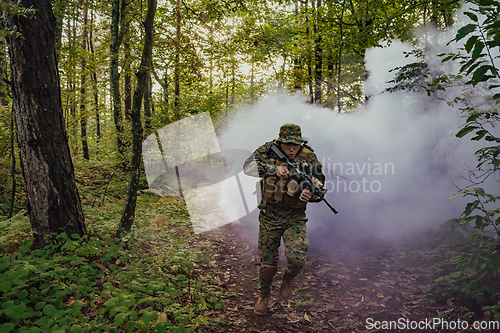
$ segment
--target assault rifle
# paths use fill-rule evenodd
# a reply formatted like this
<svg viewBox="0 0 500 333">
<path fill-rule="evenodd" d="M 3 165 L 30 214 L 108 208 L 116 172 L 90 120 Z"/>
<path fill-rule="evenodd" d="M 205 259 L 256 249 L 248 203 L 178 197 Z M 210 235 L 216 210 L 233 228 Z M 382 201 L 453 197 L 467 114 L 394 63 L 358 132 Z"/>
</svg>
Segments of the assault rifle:
<svg viewBox="0 0 500 333">
<path fill-rule="evenodd" d="M 305 187 L 309 189 L 314 195 L 318 196 L 321 200 L 325 202 L 330 209 L 336 214 L 339 212 L 325 199 L 325 195 L 327 191 L 319 180 L 315 178 L 310 176 L 310 166 L 305 162 L 300 163 L 299 161 L 290 160 L 286 154 L 277 146 L 273 143 L 270 149 L 272 153 L 277 156 L 278 159 L 286 163 L 287 166 L 292 175 L 292 178 L 295 178 L 299 183 L 303 183 Z"/>
</svg>

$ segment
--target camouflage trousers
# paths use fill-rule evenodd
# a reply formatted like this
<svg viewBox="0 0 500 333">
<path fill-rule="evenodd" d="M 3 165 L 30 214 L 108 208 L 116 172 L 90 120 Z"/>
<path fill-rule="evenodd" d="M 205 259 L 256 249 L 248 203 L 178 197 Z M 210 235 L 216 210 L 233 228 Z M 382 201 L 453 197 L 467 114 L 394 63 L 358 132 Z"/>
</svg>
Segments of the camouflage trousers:
<svg viewBox="0 0 500 333">
<path fill-rule="evenodd" d="M 295 278 L 303 267 L 306 259 L 306 253 L 309 247 L 309 242 L 306 232 L 306 224 L 307 220 L 304 208 L 293 209 L 276 206 L 268 203 L 261 211 L 259 215 L 259 229 L 258 252 L 261 258 L 261 264 L 272 265 L 277 265 L 279 260 L 279 248 L 282 237 L 283 239 L 287 261 L 284 274 L 284 278 L 289 280 Z M 268 296 L 271 290 L 272 280 L 263 280 L 260 276 L 258 289 L 261 296 Z"/>
</svg>

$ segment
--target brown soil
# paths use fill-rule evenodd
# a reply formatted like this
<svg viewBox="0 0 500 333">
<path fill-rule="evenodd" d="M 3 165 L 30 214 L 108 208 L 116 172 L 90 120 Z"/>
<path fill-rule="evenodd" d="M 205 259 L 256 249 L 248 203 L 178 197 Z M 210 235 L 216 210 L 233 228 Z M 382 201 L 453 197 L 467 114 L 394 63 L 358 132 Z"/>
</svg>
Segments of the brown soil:
<svg viewBox="0 0 500 333">
<path fill-rule="evenodd" d="M 445 330 L 439 325 L 432 329 L 391 329 L 376 329 L 367 325 L 379 321 L 382 326 L 384 321 L 394 321 L 406 324 L 423 320 L 444 317 L 452 321 L 472 313 L 451 303 L 440 305 L 432 304 L 425 300 L 421 287 L 429 282 L 425 280 L 425 272 L 433 263 L 424 261 L 430 256 L 421 255 L 425 250 L 419 242 L 400 244 L 384 244 L 368 245 L 359 250 L 338 246 L 336 250 L 320 248 L 311 243 L 306 265 L 294 284 L 294 296 L 288 301 L 279 300 L 278 291 L 286 261 L 283 252 L 280 252 L 279 270 L 275 278 L 268 314 L 259 317 L 252 310 L 257 297 L 257 266 L 259 259 L 255 243 L 244 240 L 242 227 L 232 224 L 217 229 L 206 234 L 203 238 L 210 243 L 212 256 L 210 264 L 200 267 L 219 281 L 219 288 L 224 294 L 225 309 L 221 316 L 228 324 L 214 329 L 214 332 L 268 332 L 462 332 L 469 331 L 488 332 L 484 330 Z M 472 325 L 473 319 L 468 318 L 469 324 Z"/>
</svg>

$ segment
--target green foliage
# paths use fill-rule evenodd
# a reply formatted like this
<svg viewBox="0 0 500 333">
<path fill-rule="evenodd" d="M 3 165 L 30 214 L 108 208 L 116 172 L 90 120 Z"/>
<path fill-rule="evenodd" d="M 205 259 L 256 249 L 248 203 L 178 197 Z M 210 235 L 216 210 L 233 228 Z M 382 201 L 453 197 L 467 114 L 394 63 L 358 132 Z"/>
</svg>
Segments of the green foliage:
<svg viewBox="0 0 500 333">
<path fill-rule="evenodd" d="M 126 177 L 120 172 L 115 173 L 109 186 L 106 198 L 101 207 L 103 188 L 116 168 L 108 160 L 102 160 L 97 165 L 86 161 L 78 161 L 76 175 L 80 193 L 85 195 L 83 208 L 85 213 L 89 235 L 79 239 L 76 234 L 69 237 L 64 233 L 57 236 L 58 243 L 36 250 L 30 249 L 31 241 L 29 219 L 21 213 L 11 219 L 0 222 L 0 243 L 3 254 L 0 261 L 0 331 L 31 332 L 107 332 L 111 331 L 130 332 L 192 332 L 201 327 L 209 328 L 223 324 L 216 315 L 222 308 L 221 295 L 214 285 L 216 281 L 202 272 L 199 266 L 208 262 L 206 255 L 196 246 L 199 241 L 191 230 L 188 212 L 184 200 L 177 198 L 158 197 L 146 191 L 140 191 L 135 222 L 131 232 L 118 239 L 114 233 L 118 225 L 123 203 L 121 199 L 126 188 Z M 98 198 L 92 208 L 94 194 Z"/>
<path fill-rule="evenodd" d="M 415 62 L 399 67 L 393 68 L 390 72 L 396 71 L 396 77 L 387 83 L 394 83 L 395 86 L 387 88 L 386 91 L 392 93 L 400 90 L 407 91 L 416 91 L 420 92 L 424 90 L 426 85 L 430 84 L 431 77 L 429 68 L 422 51 L 415 50 L 410 52 L 405 53 L 405 57 L 415 56 L 419 60 Z"/>
<path fill-rule="evenodd" d="M 470 140 L 477 141 L 484 141 L 485 146 L 475 152 L 478 163 L 476 167 L 480 174 L 473 179 L 473 186 L 483 182 L 499 170 L 500 139 L 494 130 L 499 120 L 498 111 L 494 104 L 500 103 L 500 93 L 494 93 L 499 86 L 494 84 L 488 85 L 488 81 L 500 78 L 492 53 L 500 49 L 499 39 L 500 35 L 500 2 L 492 0 L 469 1 L 473 4 L 472 11 L 464 13 L 473 21 L 460 29 L 459 29 L 454 40 L 459 41 L 468 38 L 464 46 L 466 54 L 449 54 L 442 61 L 458 61 L 461 65 L 460 74 L 467 78 L 464 85 L 479 88 L 479 84 L 488 92 L 490 103 L 473 104 L 469 95 L 456 98 L 453 103 L 461 102 L 461 109 L 467 116 L 465 123 L 455 137 L 462 138 L 471 133 L 476 133 Z M 474 222 L 477 229 L 482 230 L 492 226 L 500 236 L 500 208 L 498 204 L 500 197 L 488 193 L 481 187 L 474 187 L 465 189 L 454 195 L 472 196 L 475 200 L 467 204 L 465 209 L 461 216 L 464 223 Z"/>
<path fill-rule="evenodd" d="M 201 260 L 201 254 L 194 252 L 180 252 L 175 256 L 162 256 L 162 260 L 157 260 L 156 255 L 137 240 L 131 237 L 126 241 L 101 235 L 90 238 L 74 235 L 70 238 L 64 233 L 58 236 L 59 243 L 31 252 L 27 241 L 16 254 L 0 257 L 0 314 L 3 322 L 8 322 L 19 332 L 32 332 L 36 331 L 53 332 L 57 331 L 100 332 L 123 327 L 128 331 L 137 330 L 146 332 L 166 330 L 177 331 L 172 327 L 185 327 L 187 332 L 193 330 L 189 328 L 204 322 L 208 326 L 210 321 L 201 319 L 203 311 L 210 309 L 220 309 L 222 304 L 209 279 L 198 274 L 196 260 Z M 164 321 L 156 322 L 161 313 Z"/>
<path fill-rule="evenodd" d="M 483 142 L 484 146 L 475 152 L 478 162 L 476 169 L 469 173 L 470 186 L 458 192 L 454 196 L 460 195 L 472 197 L 473 201 L 468 203 L 461 215 L 461 224 L 474 226 L 480 233 L 471 237 L 471 241 L 456 249 L 438 249 L 442 254 L 448 253 L 433 266 L 433 283 L 425 288 L 429 293 L 442 298 L 456 298 L 482 305 L 484 311 L 490 311 L 496 319 L 500 319 L 499 302 L 500 261 L 497 244 L 500 233 L 500 196 L 487 193 L 481 184 L 487 181 L 492 181 L 493 175 L 498 174 L 499 168 L 500 139 L 494 130 L 500 120 L 496 106 L 500 101 L 500 94 L 496 91 L 500 86 L 494 83 L 500 78 L 492 53 L 498 52 L 500 45 L 500 2 L 493 0 L 470 0 L 471 11 L 464 13 L 473 21 L 457 31 L 454 41 L 459 41 L 467 38 L 463 49 L 465 53 L 442 54 L 443 62 L 450 61 L 458 62 L 461 66 L 457 76 L 442 77 L 434 82 L 433 90 L 442 83 L 464 85 L 464 94 L 447 103 L 452 106 L 458 105 L 466 117 L 465 123 L 455 136 L 460 139 L 474 133 L 470 140 Z M 486 231 L 496 231 L 496 237 L 487 236 Z M 481 94 L 487 95 L 485 99 Z"/>
<path fill-rule="evenodd" d="M 433 282 L 423 288 L 433 298 L 440 300 L 456 299 L 473 308 L 475 304 L 487 307 L 494 307 L 500 298 L 500 253 L 495 248 L 496 242 L 489 237 L 477 234 L 473 235 L 467 241 L 464 234 L 457 233 L 449 235 L 448 239 L 457 238 L 457 234 L 462 236 L 458 237 L 459 241 L 455 240 L 444 242 L 433 251 L 435 262 L 430 271 L 430 278 Z M 492 312 L 499 318 L 498 313 Z"/>
<path fill-rule="evenodd" d="M 11 200 L 12 179 L 11 174 L 12 162 L 9 156 L 6 158 L 0 158 L 0 179 L 4 180 L 0 184 L 0 222 L 7 216 Z M 22 170 L 18 160 L 17 160 L 15 174 L 17 187 L 14 205 L 14 214 L 18 214 L 25 209 L 27 200 L 25 190 L 24 179 L 22 175 Z"/>
<path fill-rule="evenodd" d="M 28 18 L 32 18 L 35 14 L 36 10 L 30 8 L 26 8 L 22 6 L 22 0 L 12 1 L 12 3 L 5 1 L 0 2 L 0 10 L 4 17 L 11 17 L 20 16 Z M 0 42 L 6 43 L 7 38 L 13 37 L 14 38 L 22 38 L 22 34 L 18 30 L 16 26 L 11 29 L 7 29 L 2 26 L 0 29 Z"/>
<path fill-rule="evenodd" d="M 314 298 L 310 298 L 309 300 L 305 300 L 305 301 L 298 300 L 295 302 L 295 306 L 297 307 L 304 306 L 310 306 L 314 304 Z"/>
</svg>

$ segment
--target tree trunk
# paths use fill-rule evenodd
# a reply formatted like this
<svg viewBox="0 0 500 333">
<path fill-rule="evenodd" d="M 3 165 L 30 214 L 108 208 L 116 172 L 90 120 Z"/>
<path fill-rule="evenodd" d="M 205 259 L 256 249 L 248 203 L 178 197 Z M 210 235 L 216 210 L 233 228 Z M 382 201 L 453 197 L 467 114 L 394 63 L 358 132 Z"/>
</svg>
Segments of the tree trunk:
<svg viewBox="0 0 500 333">
<path fill-rule="evenodd" d="M 86 160 L 90 160 L 89 154 L 89 150 L 87 138 L 87 118 L 86 103 L 86 53 L 84 53 L 82 58 L 81 67 L 81 75 L 80 98 L 80 114 L 81 136 L 82 148 L 83 156 Z M 84 7 L 84 20 L 82 45 L 82 49 L 87 52 L 88 38 L 88 0 L 85 0 Z"/>
<path fill-rule="evenodd" d="M 15 150 L 15 141 L 14 118 L 14 110 L 12 107 L 12 111 L 10 119 L 10 126 L 11 136 L 10 140 L 11 156 L 12 161 L 11 172 L 12 183 L 11 192 L 11 198 L 8 215 L 8 219 L 10 219 L 13 215 L 15 200 L 16 186 L 15 169 L 16 165 Z"/>
<path fill-rule="evenodd" d="M 175 120 L 180 119 L 179 111 L 180 87 L 180 45 L 181 23 L 181 13 L 180 8 L 181 0 L 177 0 L 176 19 L 176 47 L 174 65 L 174 98 Z"/>
<path fill-rule="evenodd" d="M 53 3 L 53 7 L 54 13 L 56 17 L 56 49 L 57 59 L 61 58 L 60 57 L 60 54 L 62 42 L 62 38 L 63 26 L 64 18 L 66 13 L 66 9 L 69 3 L 69 0 L 62 0 Z"/>
<path fill-rule="evenodd" d="M 95 113 L 96 125 L 96 143 L 99 143 L 101 138 L 100 118 L 99 105 L 99 95 L 97 85 L 98 83 L 97 78 L 97 74 L 95 70 L 96 67 L 95 52 L 93 44 L 93 29 L 94 25 L 93 14 L 93 10 L 91 10 L 91 27 L 89 37 L 89 45 L 92 56 L 92 60 L 94 65 L 93 67 L 94 69 L 92 73 L 93 86 L 94 102 Z"/>
<path fill-rule="evenodd" d="M 151 72 L 151 68 L 148 68 L 148 72 L 147 72 L 145 85 L 144 100 L 144 115 L 145 121 L 144 128 L 146 133 L 146 137 L 150 134 L 151 128 L 152 103 L 152 91 Z"/>
<path fill-rule="evenodd" d="M 77 128 L 76 123 L 77 122 L 76 107 L 77 103 L 75 98 L 76 94 L 76 86 L 75 79 L 76 75 L 75 62 L 75 58 L 70 52 L 68 61 L 71 71 L 68 84 L 69 86 L 69 95 L 70 95 L 68 103 L 70 114 L 68 118 L 69 120 L 66 125 L 70 134 L 69 141 L 70 147 L 73 153 L 79 152 L 78 151 Z M 75 15 L 73 8 L 71 17 L 68 17 L 68 28 L 67 32 L 68 38 L 68 42 L 72 50 L 76 47 L 76 23 L 74 17 Z"/>
<path fill-rule="evenodd" d="M 129 119 L 132 105 L 132 97 L 131 74 L 131 67 L 130 44 L 127 37 L 124 45 L 125 53 L 124 57 L 125 57 L 124 71 L 125 75 L 124 80 L 124 93 L 125 91 L 124 114 L 126 119 Z M 127 24 L 125 34 L 129 37 L 130 29 L 129 24 Z"/>
<path fill-rule="evenodd" d="M 118 69 L 119 61 L 119 48 L 122 42 L 125 28 L 125 14 L 126 0 L 112 0 L 112 7 L 111 37 L 110 50 L 110 91 L 113 104 L 113 115 L 117 137 L 116 142 L 119 153 L 123 156 L 125 150 L 122 137 L 123 129 L 121 107 L 121 96 L 119 82 L 120 84 L 120 74 Z"/>
<path fill-rule="evenodd" d="M 294 89 L 295 91 L 299 90 L 300 92 L 302 89 L 302 81 L 301 77 L 302 69 L 302 63 L 299 55 L 295 55 L 294 57 L 293 55 L 292 66 L 292 77 Z M 300 13 L 299 8 L 299 0 L 295 1 L 295 14 L 297 29 L 300 25 L 299 14 Z"/>
<path fill-rule="evenodd" d="M 142 136 L 141 107 L 142 101 L 146 88 L 148 71 L 151 67 L 152 50 L 153 42 L 153 28 L 154 20 L 157 4 L 157 0 L 148 0 L 148 8 L 144 24 L 145 30 L 145 38 L 140 67 L 136 74 L 137 78 L 137 86 L 134 92 L 133 100 L 133 104 L 131 112 L 132 124 L 132 152 L 131 177 L 127 193 L 127 196 L 118 231 L 118 235 L 124 231 L 130 231 L 132 225 L 135 217 L 135 210 L 137 198 L 137 193 L 141 169 L 142 149 Z"/>
<path fill-rule="evenodd" d="M 338 113 L 341 113 L 341 96 L 340 92 L 341 92 L 340 88 L 341 80 L 341 75 L 342 55 L 343 31 L 343 20 L 345 5 L 345 0 L 344 0 L 342 6 L 342 10 L 340 22 L 340 37 L 339 48 L 338 69 L 338 73 L 337 94 L 337 101 Z"/>
<path fill-rule="evenodd" d="M 68 144 L 68 139 L 64 123 L 61 98 L 59 74 L 57 65 L 55 36 L 56 20 L 53 14 L 50 0 L 25 0 L 22 5 L 36 9 L 36 18 L 30 19 L 15 17 L 7 19 L 7 26 L 11 28 L 15 25 L 24 38 L 13 38 L 10 42 L 10 52 L 13 93 L 13 106 L 15 113 L 19 146 L 28 202 L 28 212 L 36 243 L 41 246 L 54 242 L 51 238 L 52 233 L 65 232 L 70 235 L 75 233 L 81 236 L 86 233 L 84 218 L 74 176 L 74 171 Z"/>
<path fill-rule="evenodd" d="M 323 65 L 323 59 L 322 54 L 323 52 L 321 43 L 322 43 L 321 31 L 318 25 L 319 24 L 318 13 L 319 9 L 321 6 L 321 0 L 318 0 L 316 9 L 315 14 L 316 12 L 316 20 L 314 26 L 314 33 L 316 37 L 315 42 L 315 56 L 316 60 L 315 65 L 315 92 L 314 103 L 321 105 L 322 103 L 322 93 L 323 71 L 322 69 Z"/>
<path fill-rule="evenodd" d="M 163 79 L 164 85 L 163 87 L 164 91 L 164 96 L 165 104 L 167 107 L 168 109 L 169 101 L 169 89 L 168 72 L 168 68 L 165 69 L 164 80 Z"/>
</svg>

